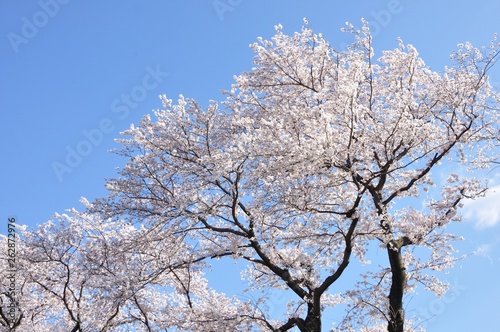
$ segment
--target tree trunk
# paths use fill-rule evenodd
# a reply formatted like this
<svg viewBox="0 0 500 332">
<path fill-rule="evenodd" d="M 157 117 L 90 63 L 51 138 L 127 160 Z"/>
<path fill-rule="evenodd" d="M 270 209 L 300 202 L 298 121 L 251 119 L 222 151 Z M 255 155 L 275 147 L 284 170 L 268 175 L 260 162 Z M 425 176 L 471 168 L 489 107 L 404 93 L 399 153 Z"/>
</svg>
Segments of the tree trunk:
<svg viewBox="0 0 500 332">
<path fill-rule="evenodd" d="M 392 279 L 389 297 L 389 315 L 388 332 L 404 332 L 404 319 L 403 300 L 404 290 L 406 283 L 406 270 L 401 253 L 401 249 L 404 244 L 403 239 L 391 241 L 387 246 L 387 248 L 392 274 Z"/>
<path fill-rule="evenodd" d="M 290 318 L 287 323 L 286 323 L 275 331 L 280 332 L 288 331 L 294 327 L 296 327 L 302 332 L 321 332 L 321 314 L 320 307 L 316 306 L 311 303 L 308 303 L 308 310 L 307 315 L 305 319 L 301 318 Z"/>
<path fill-rule="evenodd" d="M 308 313 L 304 322 L 304 326 L 299 328 L 301 332 L 321 332 L 321 314 L 319 305 L 319 301 L 317 301 L 317 306 L 313 304 L 308 304 Z"/>
</svg>

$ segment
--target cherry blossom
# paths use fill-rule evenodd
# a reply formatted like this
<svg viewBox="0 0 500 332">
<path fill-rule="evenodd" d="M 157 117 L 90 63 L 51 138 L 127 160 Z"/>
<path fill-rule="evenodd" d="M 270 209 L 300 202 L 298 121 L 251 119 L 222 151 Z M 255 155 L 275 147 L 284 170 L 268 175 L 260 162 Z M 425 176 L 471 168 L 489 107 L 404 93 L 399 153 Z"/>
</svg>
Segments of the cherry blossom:
<svg viewBox="0 0 500 332">
<path fill-rule="evenodd" d="M 451 55 L 451 65 L 438 72 L 427 67 L 415 48 L 398 40 L 396 49 L 375 53 L 366 21 L 360 31 L 348 24 L 344 31 L 353 35 L 354 41 L 345 51 L 336 50 L 321 34 L 314 33 L 308 25 L 292 35 L 285 34 L 280 24 L 271 40 L 260 38 L 251 47 L 255 53 L 253 70 L 235 77 L 235 82 L 222 102 L 213 101 L 205 108 L 193 100 L 180 95 L 176 103 L 164 95 L 160 96 L 163 107 L 122 133 L 120 155 L 128 160 L 116 178 L 107 180 L 109 196 L 85 203 L 85 212 L 73 211 L 24 234 L 22 249 L 24 287 L 32 292 L 22 312 L 39 331 L 121 330 L 238 331 L 320 331 L 330 327 L 334 331 L 419 331 L 417 320 L 404 314 L 404 295 L 422 286 L 442 296 L 447 286 L 439 280 L 439 273 L 453 267 L 459 256 L 451 245 L 459 238 L 447 232 L 447 224 L 461 221 L 460 208 L 464 200 L 483 196 L 488 187 L 481 180 L 451 173 L 445 185 L 437 184 L 433 171 L 447 172 L 446 165 L 483 168 L 497 161 L 494 148 L 498 140 L 498 94 L 489 86 L 487 74 L 498 54 L 498 44 L 494 39 L 490 48 L 476 48 L 465 42 Z M 212 289 L 206 275 L 213 259 L 237 261 L 245 266 L 240 276 L 250 296 L 227 295 Z M 355 260 L 361 263 L 359 278 L 348 290 L 335 287 Z M 272 294 L 287 293 L 281 316 L 267 310 Z M 325 309 L 344 310 L 341 323 L 325 327 L 322 315 Z M 384 257 L 373 257 L 372 248 L 384 251 Z"/>
</svg>

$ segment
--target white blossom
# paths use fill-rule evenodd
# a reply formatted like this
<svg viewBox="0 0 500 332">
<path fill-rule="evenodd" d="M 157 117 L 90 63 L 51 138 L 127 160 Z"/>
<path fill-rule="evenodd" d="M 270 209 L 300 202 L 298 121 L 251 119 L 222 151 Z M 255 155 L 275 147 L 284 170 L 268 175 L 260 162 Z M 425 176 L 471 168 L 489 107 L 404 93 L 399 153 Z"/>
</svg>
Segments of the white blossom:
<svg viewBox="0 0 500 332">
<path fill-rule="evenodd" d="M 161 94 L 162 107 L 122 133 L 120 154 L 128 160 L 116 178 L 107 180 L 109 196 L 90 202 L 83 200 L 86 210 L 59 215 L 36 230 L 24 230 L 19 258 L 22 263 L 24 330 L 49 331 L 90 330 L 136 330 L 223 331 L 286 330 L 306 324 L 317 331 L 324 308 L 347 308 L 343 320 L 331 331 L 380 331 L 392 324 L 398 330 L 412 331 L 411 322 L 396 303 L 404 297 L 395 293 L 413 293 L 419 284 L 441 296 L 446 288 L 437 275 L 452 267 L 457 258 L 451 244 L 458 238 L 446 232 L 447 224 L 461 220 L 459 210 L 463 200 L 480 197 L 488 189 L 481 181 L 455 174 L 441 187 L 431 173 L 442 163 L 481 168 L 496 160 L 499 95 L 490 88 L 486 75 L 499 51 L 495 41 L 491 49 L 478 49 L 464 42 L 452 56 L 453 64 L 440 72 L 430 70 L 413 47 L 398 39 L 398 46 L 375 57 L 367 21 L 360 32 L 349 23 L 345 29 L 355 40 L 345 51 L 337 51 L 322 35 L 314 33 L 304 18 L 305 28 L 288 36 L 279 24 L 271 41 L 260 38 L 250 47 L 255 51 L 254 69 L 238 76 L 223 102 L 211 101 L 204 110 L 197 102 L 181 95 L 176 102 Z M 245 265 L 241 275 L 250 299 L 215 291 L 207 279 L 211 259 L 232 259 Z M 343 291 L 331 286 L 344 278 L 353 264 L 360 266 L 359 279 Z M 271 294 L 287 294 L 280 303 L 283 316 L 264 310 L 274 304 Z M 382 258 L 372 252 L 383 252 Z"/>
</svg>

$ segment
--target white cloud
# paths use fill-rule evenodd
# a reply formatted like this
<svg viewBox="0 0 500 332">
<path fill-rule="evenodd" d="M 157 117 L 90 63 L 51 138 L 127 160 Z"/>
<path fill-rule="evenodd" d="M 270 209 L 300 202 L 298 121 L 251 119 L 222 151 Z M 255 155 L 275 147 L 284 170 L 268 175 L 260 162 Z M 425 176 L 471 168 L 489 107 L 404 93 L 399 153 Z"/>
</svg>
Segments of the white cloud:
<svg viewBox="0 0 500 332">
<path fill-rule="evenodd" d="M 485 197 L 479 198 L 475 200 L 467 200 L 464 202 L 463 215 L 465 219 L 474 223 L 476 227 L 481 229 L 493 227 L 500 222 L 500 184 L 489 189 Z"/>
<path fill-rule="evenodd" d="M 489 260 L 491 264 L 493 264 L 497 262 L 497 261 L 500 262 L 499 252 L 497 247 L 500 242 L 500 237 L 497 236 L 491 243 L 485 243 L 478 245 L 475 251 L 474 252 L 475 255 L 481 256 Z M 494 257 L 498 257 L 496 259 L 492 258 Z"/>
<path fill-rule="evenodd" d="M 493 260 L 491 256 L 491 252 L 494 245 L 495 244 L 481 244 L 483 245 L 479 245 L 474 253 L 474 254 L 485 257 L 486 258 L 490 261 L 490 264 L 493 264 Z"/>
</svg>

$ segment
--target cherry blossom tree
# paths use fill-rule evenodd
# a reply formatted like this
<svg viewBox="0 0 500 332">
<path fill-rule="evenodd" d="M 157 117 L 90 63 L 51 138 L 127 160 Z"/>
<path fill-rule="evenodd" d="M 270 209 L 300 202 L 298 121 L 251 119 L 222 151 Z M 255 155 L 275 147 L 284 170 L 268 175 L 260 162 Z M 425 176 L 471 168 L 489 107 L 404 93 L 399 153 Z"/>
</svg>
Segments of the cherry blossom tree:
<svg viewBox="0 0 500 332">
<path fill-rule="evenodd" d="M 35 231 L 24 231 L 17 257 L 17 270 L 16 274 L 18 291 L 15 297 L 18 313 L 14 321 L 5 314 L 7 305 L 1 306 L 0 323 L 7 331 L 118 331 L 157 331 L 166 330 L 174 326 L 188 331 L 205 331 L 207 327 L 214 331 L 234 331 L 235 324 L 246 327 L 245 317 L 239 317 L 235 311 L 249 312 L 244 304 L 238 305 L 238 299 L 226 297 L 210 289 L 201 272 L 205 262 L 201 259 L 193 259 L 193 253 L 188 246 L 161 229 L 136 228 L 119 220 L 101 220 L 97 214 L 80 213 L 74 210 L 70 214 L 56 215 L 54 219 L 42 225 Z M 10 299 L 6 292 L 2 292 L 2 298 Z"/>
<path fill-rule="evenodd" d="M 119 153 L 128 160 L 117 178 L 106 181 L 110 195 L 87 204 L 86 213 L 74 212 L 27 234 L 24 245 L 25 279 L 40 301 L 30 300 L 33 305 L 49 300 L 51 316 L 63 319 L 48 322 L 54 330 L 122 330 L 127 326 L 146 331 L 174 329 L 181 331 L 323 331 L 323 310 L 347 307 L 343 320 L 332 327 L 332 331 L 413 331 L 412 318 L 405 316 L 403 296 L 421 285 L 441 296 L 447 288 L 438 278 L 439 272 L 451 268 L 457 258 L 451 243 L 458 238 L 445 230 L 448 223 L 460 221 L 459 208 L 463 199 L 480 197 L 487 189 L 485 182 L 448 171 L 448 165 L 480 169 L 496 161 L 494 146 L 498 139 L 498 102 L 500 96 L 489 86 L 487 73 L 499 53 L 495 39 L 489 48 L 475 48 L 466 42 L 452 56 L 452 65 L 437 73 L 426 66 L 415 48 L 398 40 L 398 47 L 376 56 L 366 21 L 359 31 L 349 24 L 345 31 L 352 34 L 355 42 L 340 52 L 308 27 L 287 36 L 279 25 L 272 40 L 259 39 L 252 47 L 255 52 L 255 68 L 237 77 L 224 102 L 212 101 L 205 109 L 195 101 L 181 96 L 176 103 L 162 95 L 163 108 L 124 132 Z M 205 275 L 212 258 L 246 263 L 241 275 L 253 300 L 227 296 L 211 289 Z M 335 288 L 354 260 L 365 264 L 358 280 L 349 290 Z M 274 295 L 283 292 L 290 295 L 282 317 L 266 309 Z M 370 251 L 380 247 L 387 255 L 372 265 Z M 448 174 L 448 181 L 437 181 L 432 171 Z"/>
</svg>

